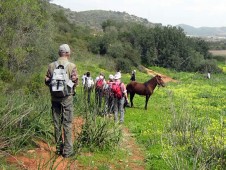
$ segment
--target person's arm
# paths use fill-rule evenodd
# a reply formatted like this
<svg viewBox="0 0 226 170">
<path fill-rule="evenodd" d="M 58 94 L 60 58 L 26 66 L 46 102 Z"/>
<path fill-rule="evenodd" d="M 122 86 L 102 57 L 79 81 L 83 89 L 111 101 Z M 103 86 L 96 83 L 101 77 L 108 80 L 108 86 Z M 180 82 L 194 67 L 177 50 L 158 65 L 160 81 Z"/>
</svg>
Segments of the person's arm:
<svg viewBox="0 0 226 170">
<path fill-rule="evenodd" d="M 50 67 L 49 65 L 49 67 L 46 74 L 45 79 L 45 83 L 48 87 L 49 85 L 50 84 L 52 75 L 50 69 L 51 71 Z"/>
<path fill-rule="evenodd" d="M 127 103 L 129 103 L 127 92 L 126 87 L 124 83 L 122 83 L 122 91 L 124 94 L 125 100 L 126 98 Z"/>
<path fill-rule="evenodd" d="M 71 78 L 72 82 L 76 85 L 73 85 L 76 87 L 77 86 L 79 82 L 78 79 L 78 75 L 76 66 L 74 64 L 73 70 L 72 68 Z"/>
</svg>

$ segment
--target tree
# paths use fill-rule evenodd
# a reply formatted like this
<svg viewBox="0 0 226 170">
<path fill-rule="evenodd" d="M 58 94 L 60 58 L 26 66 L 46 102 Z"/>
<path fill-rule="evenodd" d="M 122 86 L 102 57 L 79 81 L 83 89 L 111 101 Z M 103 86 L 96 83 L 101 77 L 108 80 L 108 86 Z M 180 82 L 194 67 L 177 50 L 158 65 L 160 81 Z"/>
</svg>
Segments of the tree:
<svg viewBox="0 0 226 170">
<path fill-rule="evenodd" d="M 53 28 L 50 14 L 47 9 L 48 7 L 48 2 L 44 0 L 19 0 L 21 1 L 13 0 L 9 1 L 1 1 L 1 8 L 0 23 L 1 27 L 0 36 L 0 41 L 1 45 L 0 50 L 4 56 L 1 55 L 4 59 L 3 67 L 9 70 L 14 73 L 20 71 L 29 72 L 42 62 L 45 58 L 47 54 L 51 48 L 52 34 Z"/>
</svg>

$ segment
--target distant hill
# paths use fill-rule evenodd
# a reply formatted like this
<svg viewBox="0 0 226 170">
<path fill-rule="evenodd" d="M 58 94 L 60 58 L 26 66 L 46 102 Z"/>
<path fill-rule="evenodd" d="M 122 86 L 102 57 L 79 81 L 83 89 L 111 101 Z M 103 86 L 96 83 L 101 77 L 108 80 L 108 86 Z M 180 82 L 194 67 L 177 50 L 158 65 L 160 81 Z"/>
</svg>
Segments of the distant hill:
<svg viewBox="0 0 226 170">
<path fill-rule="evenodd" d="M 163 25 L 160 23 L 153 23 L 148 21 L 147 19 L 135 16 L 136 15 L 131 15 L 125 12 L 112 11 L 98 10 L 92 10 L 80 12 L 72 11 L 61 6 L 55 4 L 51 4 L 53 10 L 63 10 L 70 22 L 80 25 L 82 25 L 90 27 L 97 30 L 101 29 L 101 24 L 105 21 L 111 19 L 109 20 L 114 20 L 118 22 L 134 22 L 139 23 L 145 25 L 149 27 L 154 27 L 158 25 L 161 26 Z M 176 25 L 176 27 L 180 27 L 184 30 L 185 34 L 192 36 L 207 37 L 224 37 L 226 40 L 226 27 L 200 27 L 198 28 L 184 24 L 178 24 L 180 25 Z"/>
<path fill-rule="evenodd" d="M 64 11 L 67 17 L 71 22 L 76 24 L 88 26 L 95 29 L 101 29 L 101 24 L 105 21 L 111 19 L 109 20 L 114 20 L 118 22 L 134 22 L 138 23 L 143 24 L 149 27 L 153 27 L 157 25 L 161 25 L 160 26 L 162 25 L 158 23 L 152 23 L 150 22 L 146 19 L 132 15 L 129 14 L 125 12 L 110 11 L 100 10 L 92 10 L 80 12 L 72 11 L 69 9 L 64 8 L 58 5 L 52 4 L 53 9 L 60 9 Z"/>
<path fill-rule="evenodd" d="M 198 28 L 183 24 L 179 24 L 181 25 L 177 25 L 177 27 L 181 27 L 187 35 L 198 36 L 208 36 L 221 37 L 225 37 L 226 39 L 226 27 L 200 27 Z"/>
</svg>

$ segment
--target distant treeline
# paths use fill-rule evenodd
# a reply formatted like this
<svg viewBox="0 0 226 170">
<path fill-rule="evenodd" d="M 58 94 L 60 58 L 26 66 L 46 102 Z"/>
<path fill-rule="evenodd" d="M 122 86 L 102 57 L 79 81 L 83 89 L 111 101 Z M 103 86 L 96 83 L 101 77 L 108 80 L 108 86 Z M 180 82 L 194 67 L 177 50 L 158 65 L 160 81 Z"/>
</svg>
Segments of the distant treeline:
<svg viewBox="0 0 226 170">
<path fill-rule="evenodd" d="M 95 34 L 92 39 L 89 45 L 89 50 L 95 54 L 99 54 L 103 56 L 107 55 L 111 57 L 116 59 L 117 65 L 125 71 L 129 71 L 131 66 L 137 66 L 141 64 L 148 66 L 157 66 L 174 69 L 178 71 L 189 71 L 194 72 L 198 71 L 203 72 L 219 72 L 221 71 L 217 66 L 210 53 L 208 44 L 204 40 L 196 38 L 190 38 L 186 36 L 182 29 L 171 26 L 164 27 L 160 26 L 157 26 L 153 28 L 149 28 L 143 25 L 138 24 L 134 23 L 123 23 L 117 22 L 110 20 L 108 20 L 102 24 L 103 33 Z"/>
</svg>

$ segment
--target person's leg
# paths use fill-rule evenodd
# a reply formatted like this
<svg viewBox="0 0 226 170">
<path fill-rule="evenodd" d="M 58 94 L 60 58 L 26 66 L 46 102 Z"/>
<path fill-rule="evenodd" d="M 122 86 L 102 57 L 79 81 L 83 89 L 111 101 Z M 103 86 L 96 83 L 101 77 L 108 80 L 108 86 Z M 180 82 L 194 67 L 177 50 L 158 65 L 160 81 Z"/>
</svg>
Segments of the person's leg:
<svg viewBox="0 0 226 170">
<path fill-rule="evenodd" d="M 111 95 L 110 97 L 109 102 L 109 113 L 112 114 L 113 113 L 114 105 L 114 99 Z"/>
<path fill-rule="evenodd" d="M 118 121 L 118 99 L 116 98 L 114 98 L 114 109 L 113 107 L 114 113 L 114 118 L 116 124 Z"/>
<path fill-rule="evenodd" d="M 98 89 L 95 89 L 95 102 L 96 106 L 98 106 L 99 98 L 99 96 Z"/>
<path fill-rule="evenodd" d="M 55 136 L 56 146 L 56 150 L 58 154 L 62 154 L 63 152 L 63 148 L 62 131 L 62 115 L 63 117 L 62 112 L 62 107 L 60 103 L 61 102 L 56 102 L 52 101 L 52 114 L 54 126 Z"/>
<path fill-rule="evenodd" d="M 90 104 L 91 92 L 91 88 L 89 88 L 88 91 L 88 95 L 87 100 L 88 104 Z"/>
<path fill-rule="evenodd" d="M 63 122 L 64 138 L 64 156 L 66 157 L 71 155 L 72 153 L 73 155 L 73 149 L 72 134 L 72 130 L 73 114 L 73 98 L 70 98 L 66 100 L 63 103 L 64 112 L 63 113 Z"/>
<path fill-rule="evenodd" d="M 100 109 L 102 105 L 102 89 L 99 89 L 99 104 L 98 105 Z"/>
<path fill-rule="evenodd" d="M 122 99 L 119 100 L 119 105 L 120 119 L 120 123 L 123 123 L 124 121 L 124 105 L 125 99 L 123 96 Z"/>
<path fill-rule="evenodd" d="M 83 97 L 85 103 L 87 99 L 86 100 L 87 96 L 87 90 L 84 86 L 83 91 Z"/>
</svg>

